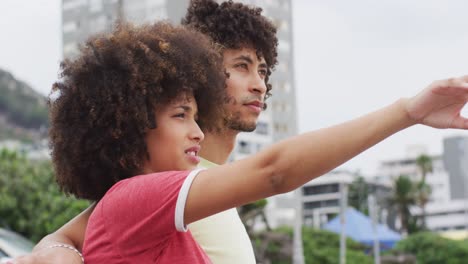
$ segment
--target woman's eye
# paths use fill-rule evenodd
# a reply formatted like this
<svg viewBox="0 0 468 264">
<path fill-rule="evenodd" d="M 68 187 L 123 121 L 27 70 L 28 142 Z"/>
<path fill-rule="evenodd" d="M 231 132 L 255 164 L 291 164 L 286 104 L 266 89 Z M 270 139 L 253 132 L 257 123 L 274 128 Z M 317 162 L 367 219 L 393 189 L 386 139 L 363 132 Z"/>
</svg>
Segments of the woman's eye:
<svg viewBox="0 0 468 264">
<path fill-rule="evenodd" d="M 267 71 L 265 70 L 261 70 L 260 69 L 259 74 L 264 77 L 267 76 Z"/>
<path fill-rule="evenodd" d="M 179 118 L 185 118 L 185 113 L 182 113 L 174 115 L 174 117 Z"/>
</svg>

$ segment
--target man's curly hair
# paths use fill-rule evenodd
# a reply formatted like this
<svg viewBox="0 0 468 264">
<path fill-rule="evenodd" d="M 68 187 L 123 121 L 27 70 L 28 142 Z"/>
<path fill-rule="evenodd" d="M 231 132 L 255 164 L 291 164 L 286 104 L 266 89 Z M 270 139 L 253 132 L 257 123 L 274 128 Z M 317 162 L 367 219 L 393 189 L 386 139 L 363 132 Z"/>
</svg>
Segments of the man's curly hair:
<svg viewBox="0 0 468 264">
<path fill-rule="evenodd" d="M 57 180 L 63 191 L 81 198 L 96 200 L 100 199 L 110 187 L 118 181 L 141 173 L 143 164 L 149 156 L 145 140 L 147 130 L 156 128 L 155 112 L 158 108 L 167 104 L 185 94 L 193 94 L 198 104 L 199 123 L 202 128 L 218 127 L 222 116 L 222 105 L 225 94 L 225 75 L 222 70 L 222 59 L 219 52 L 208 38 L 200 33 L 180 26 L 176 27 L 165 23 L 137 27 L 130 24 L 122 24 L 117 26 L 112 33 L 93 36 L 80 49 L 80 56 L 74 60 L 64 60 L 61 64 L 61 79 L 53 85 L 49 101 L 51 126 L 50 131 L 50 144 Z"/>
<path fill-rule="evenodd" d="M 246 5 L 229 1 L 219 4 L 213 0 L 191 0 L 186 16 L 182 20 L 182 24 L 193 28 L 211 37 L 213 41 L 225 48 L 230 49 L 238 49 L 246 47 L 255 49 L 258 57 L 263 57 L 268 65 L 268 71 L 265 81 L 267 88 L 266 99 L 270 96 L 272 87 L 269 81 L 269 77 L 277 64 L 277 52 L 278 40 L 276 34 L 277 30 L 273 23 L 263 16 L 261 8 Z"/>
</svg>

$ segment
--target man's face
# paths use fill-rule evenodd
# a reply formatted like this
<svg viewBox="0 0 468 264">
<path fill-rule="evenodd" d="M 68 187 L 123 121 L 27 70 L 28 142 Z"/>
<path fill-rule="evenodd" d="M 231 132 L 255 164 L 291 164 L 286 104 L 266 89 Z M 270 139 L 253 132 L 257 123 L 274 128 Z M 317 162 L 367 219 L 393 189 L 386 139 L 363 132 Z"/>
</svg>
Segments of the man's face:
<svg viewBox="0 0 468 264">
<path fill-rule="evenodd" d="M 229 99 L 226 107 L 227 113 L 225 120 L 228 128 L 234 130 L 248 132 L 255 130 L 258 117 L 263 109 L 265 95 L 267 90 L 265 82 L 265 78 L 267 75 L 267 65 L 263 58 L 258 58 L 255 50 L 250 48 L 243 48 L 241 49 L 228 49 L 223 52 L 223 58 L 224 66 L 229 76 L 226 81 L 227 87 L 227 92 Z"/>
</svg>

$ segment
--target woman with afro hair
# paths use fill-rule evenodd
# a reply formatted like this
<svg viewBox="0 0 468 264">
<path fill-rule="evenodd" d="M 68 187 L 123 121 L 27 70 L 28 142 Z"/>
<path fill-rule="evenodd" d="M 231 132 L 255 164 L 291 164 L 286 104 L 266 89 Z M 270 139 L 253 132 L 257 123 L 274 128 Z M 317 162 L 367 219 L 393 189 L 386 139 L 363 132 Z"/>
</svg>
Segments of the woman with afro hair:
<svg viewBox="0 0 468 264">
<path fill-rule="evenodd" d="M 416 96 L 399 100 L 379 110 L 343 124 L 300 135 L 278 143 L 244 160 L 201 171 L 195 169 L 198 162 L 199 144 L 205 137 L 198 127 L 197 121 L 207 132 L 220 126 L 218 117 L 224 111 L 214 108 L 225 96 L 216 89 L 207 94 L 202 92 L 203 86 L 196 82 L 192 85 L 190 77 L 195 75 L 203 84 L 219 87 L 217 80 L 206 81 L 211 74 L 209 66 L 206 70 L 193 70 L 199 61 L 191 57 L 191 63 L 181 65 L 182 60 L 164 56 L 171 47 L 185 47 L 185 51 L 191 53 L 195 42 L 187 42 L 186 38 L 177 39 L 190 44 L 190 48 L 158 36 L 158 45 L 145 44 L 149 49 L 137 47 L 138 52 L 121 52 L 119 56 L 112 56 L 110 65 L 126 65 L 127 59 L 136 57 L 134 66 L 128 74 L 116 74 L 111 66 L 106 71 L 92 70 L 95 74 L 89 84 L 94 92 L 87 95 L 79 94 L 85 104 L 90 99 L 86 96 L 107 98 L 99 103 L 89 103 L 88 114 L 84 116 L 71 107 L 70 112 L 75 112 L 70 120 L 60 119 L 59 123 L 75 122 L 88 123 L 87 127 L 97 129 L 89 131 L 78 126 L 72 128 L 66 138 L 77 136 L 76 144 L 71 148 L 63 147 L 61 151 L 75 151 L 82 147 L 94 151 L 83 165 L 78 162 L 79 174 L 69 173 L 75 178 L 57 176 L 63 189 L 80 197 L 99 198 L 105 193 L 96 206 L 88 224 L 84 252 L 88 263 L 210 263 L 209 259 L 187 230 L 186 225 L 219 212 L 269 196 L 290 191 L 334 168 L 389 136 L 415 124 L 423 124 L 438 128 L 468 128 L 468 120 L 459 114 L 468 99 L 468 77 L 453 78 L 435 82 Z M 125 83 L 122 87 L 140 87 L 144 96 L 135 98 L 124 88 L 122 93 L 107 88 L 100 93 L 100 87 L 119 82 Z M 59 92 L 57 104 L 64 98 L 66 87 L 76 87 L 67 82 L 67 67 L 64 67 L 64 82 L 54 85 Z M 100 45 L 91 45 L 87 52 L 95 56 L 99 65 L 108 60 L 99 49 Z M 135 153 L 124 138 L 137 134 L 135 130 L 140 131 L 141 141 L 136 136 L 132 137 L 144 151 Z M 112 106 L 123 101 L 145 106 L 141 112 Z M 164 65 L 167 70 L 155 74 L 151 73 L 151 65 L 145 63 L 145 56 L 156 65 Z M 115 112 L 115 118 L 109 118 L 108 106 L 112 109 L 122 109 Z M 85 174 L 93 167 L 107 168 L 95 173 Z M 176 86 L 185 88 L 176 90 L 168 96 L 163 95 Z M 109 179 L 106 185 L 99 186 L 100 177 Z M 163 64 L 153 53 L 160 54 L 165 59 Z M 84 65 L 93 60 L 79 58 Z M 65 139 L 60 132 L 55 142 Z M 59 163 L 62 158 L 54 155 L 54 162 Z M 113 150 L 105 147 L 106 143 L 115 146 Z M 80 84 L 83 75 L 73 81 Z M 94 147 L 91 141 L 103 142 Z M 133 39 L 132 43 L 147 42 Z M 208 108 L 211 115 L 204 116 Z M 95 135 L 89 142 L 86 137 Z M 149 92 L 151 86 L 157 92 Z M 72 101 L 63 101 L 63 106 Z M 50 111 L 62 112 L 57 108 Z M 99 40 L 96 44 L 107 42 Z"/>
</svg>

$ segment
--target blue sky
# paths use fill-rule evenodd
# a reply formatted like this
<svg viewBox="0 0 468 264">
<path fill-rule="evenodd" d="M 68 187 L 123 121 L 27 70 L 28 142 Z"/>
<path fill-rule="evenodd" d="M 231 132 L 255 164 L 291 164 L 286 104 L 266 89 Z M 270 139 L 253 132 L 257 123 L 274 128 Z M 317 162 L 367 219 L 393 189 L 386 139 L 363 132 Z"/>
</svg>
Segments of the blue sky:
<svg viewBox="0 0 468 264">
<path fill-rule="evenodd" d="M 293 0 L 293 21 L 297 107 L 300 132 L 321 128 L 351 119 L 391 103 L 401 97 L 413 95 L 433 80 L 468 74 L 468 15 L 468 1 L 460 0 L 378 0 L 356 0 L 350 1 L 328 0 Z M 0 68 L 10 71 L 18 78 L 28 83 L 43 94 L 47 94 L 52 82 L 57 79 L 58 66 L 61 59 L 60 10 L 60 0 L 37 1 L 11 0 L 1 0 L 0 7 L 2 14 L 0 18 Z M 360 169 L 367 174 L 375 172 L 379 161 L 404 157 L 408 145 L 426 145 L 430 155 L 442 152 L 442 138 L 451 135 L 468 135 L 468 131 L 434 130 L 419 125 L 397 134 L 344 165 L 343 168 Z"/>
</svg>

